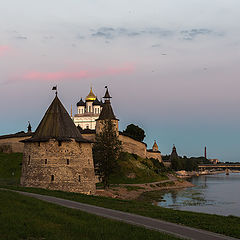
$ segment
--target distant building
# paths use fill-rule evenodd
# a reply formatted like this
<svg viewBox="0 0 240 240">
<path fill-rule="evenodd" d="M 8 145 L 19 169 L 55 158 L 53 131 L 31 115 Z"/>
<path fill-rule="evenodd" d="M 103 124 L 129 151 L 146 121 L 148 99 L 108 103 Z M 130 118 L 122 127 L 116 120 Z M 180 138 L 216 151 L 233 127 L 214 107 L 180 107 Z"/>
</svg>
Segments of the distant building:
<svg viewBox="0 0 240 240">
<path fill-rule="evenodd" d="M 90 91 L 86 98 L 85 97 L 85 101 L 83 101 L 82 97 L 79 102 L 77 104 L 77 114 L 74 115 L 73 120 L 76 126 L 82 127 L 80 128 L 82 129 L 89 129 L 94 130 L 96 127 L 96 121 L 99 117 L 102 109 L 103 107 L 103 103 L 98 100 L 98 99 L 93 92 L 92 87 L 91 87 Z"/>
<path fill-rule="evenodd" d="M 94 194 L 96 190 L 94 168 L 92 154 L 92 147 L 91 142 L 83 138 L 80 132 L 75 125 L 64 107 L 56 95 L 52 103 L 46 112 L 38 127 L 32 137 L 27 139 L 23 140 L 24 144 L 21 181 L 21 185 L 28 187 L 35 187 L 58 190 L 83 193 Z"/>
<path fill-rule="evenodd" d="M 207 159 L 213 164 L 218 164 L 220 161 L 217 159 Z"/>
</svg>

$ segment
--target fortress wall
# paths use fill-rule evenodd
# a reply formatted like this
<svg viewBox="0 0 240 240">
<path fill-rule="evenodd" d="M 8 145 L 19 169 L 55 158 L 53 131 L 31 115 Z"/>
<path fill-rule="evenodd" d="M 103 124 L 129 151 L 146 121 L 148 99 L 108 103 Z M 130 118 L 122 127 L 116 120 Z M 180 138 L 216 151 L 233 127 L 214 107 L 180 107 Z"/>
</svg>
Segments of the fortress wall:
<svg viewBox="0 0 240 240">
<path fill-rule="evenodd" d="M 161 153 L 159 152 L 151 152 L 147 151 L 146 154 L 146 156 L 148 159 L 153 158 L 159 160 L 161 163 L 162 161 Z"/>
<path fill-rule="evenodd" d="M 86 139 L 94 142 L 95 140 L 95 138 L 96 134 L 92 133 L 94 134 L 82 134 L 82 137 Z"/>
<path fill-rule="evenodd" d="M 23 152 L 24 144 L 25 143 L 18 142 L 25 139 L 29 138 L 31 137 L 17 137 L 15 138 L 8 138 L 0 139 L 0 151 L 9 153 L 14 152 Z"/>
<path fill-rule="evenodd" d="M 124 152 L 133 153 L 138 155 L 143 158 L 146 158 L 146 145 L 143 143 L 135 140 L 129 137 L 123 135 L 119 135 L 119 139 L 122 143 L 122 148 Z"/>
<path fill-rule="evenodd" d="M 96 190 L 95 183 L 95 177 L 92 154 L 92 148 L 90 143 L 78 143 L 74 141 L 68 142 L 62 142 L 60 147 L 57 140 L 51 140 L 47 142 L 40 142 L 40 144 L 31 142 L 25 143 L 23 157 L 21 184 L 28 187 L 36 187 L 64 191 L 94 194 Z"/>
</svg>

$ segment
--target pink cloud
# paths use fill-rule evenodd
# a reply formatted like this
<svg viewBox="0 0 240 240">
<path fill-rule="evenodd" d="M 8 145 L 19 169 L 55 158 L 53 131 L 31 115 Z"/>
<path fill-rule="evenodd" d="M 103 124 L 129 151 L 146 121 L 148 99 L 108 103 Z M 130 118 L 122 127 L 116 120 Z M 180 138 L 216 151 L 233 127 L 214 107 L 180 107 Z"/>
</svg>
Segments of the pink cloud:
<svg viewBox="0 0 240 240">
<path fill-rule="evenodd" d="M 82 70 L 74 72 L 72 71 L 46 72 L 34 71 L 32 71 L 25 73 L 21 76 L 20 75 L 20 79 L 25 80 L 30 80 L 49 81 L 70 80 L 77 80 L 85 78 L 95 78 L 107 76 L 113 76 L 130 73 L 134 71 L 134 69 L 133 65 L 125 65 L 127 66 L 117 67 L 113 67 L 102 70 Z"/>
<path fill-rule="evenodd" d="M 1 46 L 0 44 L 0 56 L 4 55 L 6 52 L 10 51 L 10 47 L 8 46 Z"/>
</svg>

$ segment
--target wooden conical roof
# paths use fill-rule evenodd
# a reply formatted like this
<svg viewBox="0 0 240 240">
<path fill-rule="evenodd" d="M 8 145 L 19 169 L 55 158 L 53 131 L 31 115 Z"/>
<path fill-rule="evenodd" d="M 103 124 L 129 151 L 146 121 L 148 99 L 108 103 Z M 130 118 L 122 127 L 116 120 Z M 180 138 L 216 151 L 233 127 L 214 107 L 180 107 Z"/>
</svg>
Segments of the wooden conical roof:
<svg viewBox="0 0 240 240">
<path fill-rule="evenodd" d="M 36 130 L 32 138 L 25 140 L 26 141 L 38 142 L 39 141 L 47 141 L 50 139 L 55 139 L 59 141 L 71 141 L 71 139 L 74 139 L 79 142 L 88 142 L 88 140 L 84 139 L 72 120 L 68 113 L 59 99 L 57 95 L 56 96 L 46 112 L 44 116 Z"/>
<path fill-rule="evenodd" d="M 99 118 L 96 120 L 119 120 L 115 117 L 111 104 L 110 99 L 111 97 L 107 88 L 106 91 L 104 98 L 105 98 L 105 102 L 103 103 L 103 107 L 100 114 Z"/>
</svg>

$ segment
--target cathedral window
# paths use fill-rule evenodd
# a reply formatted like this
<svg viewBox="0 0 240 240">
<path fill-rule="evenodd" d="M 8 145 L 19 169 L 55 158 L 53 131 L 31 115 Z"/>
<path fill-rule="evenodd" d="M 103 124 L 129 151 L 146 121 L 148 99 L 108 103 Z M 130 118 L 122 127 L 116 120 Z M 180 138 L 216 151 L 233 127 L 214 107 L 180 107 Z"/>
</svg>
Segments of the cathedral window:
<svg viewBox="0 0 240 240">
<path fill-rule="evenodd" d="M 60 141 L 58 141 L 58 146 L 62 146 L 62 142 Z"/>
<path fill-rule="evenodd" d="M 47 164 L 47 159 L 45 159 L 45 164 Z"/>
<path fill-rule="evenodd" d="M 38 142 L 38 146 L 40 146 L 40 142 Z"/>
<path fill-rule="evenodd" d="M 54 179 L 54 175 L 51 175 L 51 180 L 53 183 Z"/>
<path fill-rule="evenodd" d="M 28 159 L 28 165 L 30 165 L 30 160 L 31 158 L 29 154 Z"/>
<path fill-rule="evenodd" d="M 78 177 L 78 181 L 81 182 L 81 176 L 79 175 Z"/>
<path fill-rule="evenodd" d="M 69 159 L 67 159 L 67 165 L 69 165 Z"/>
</svg>

